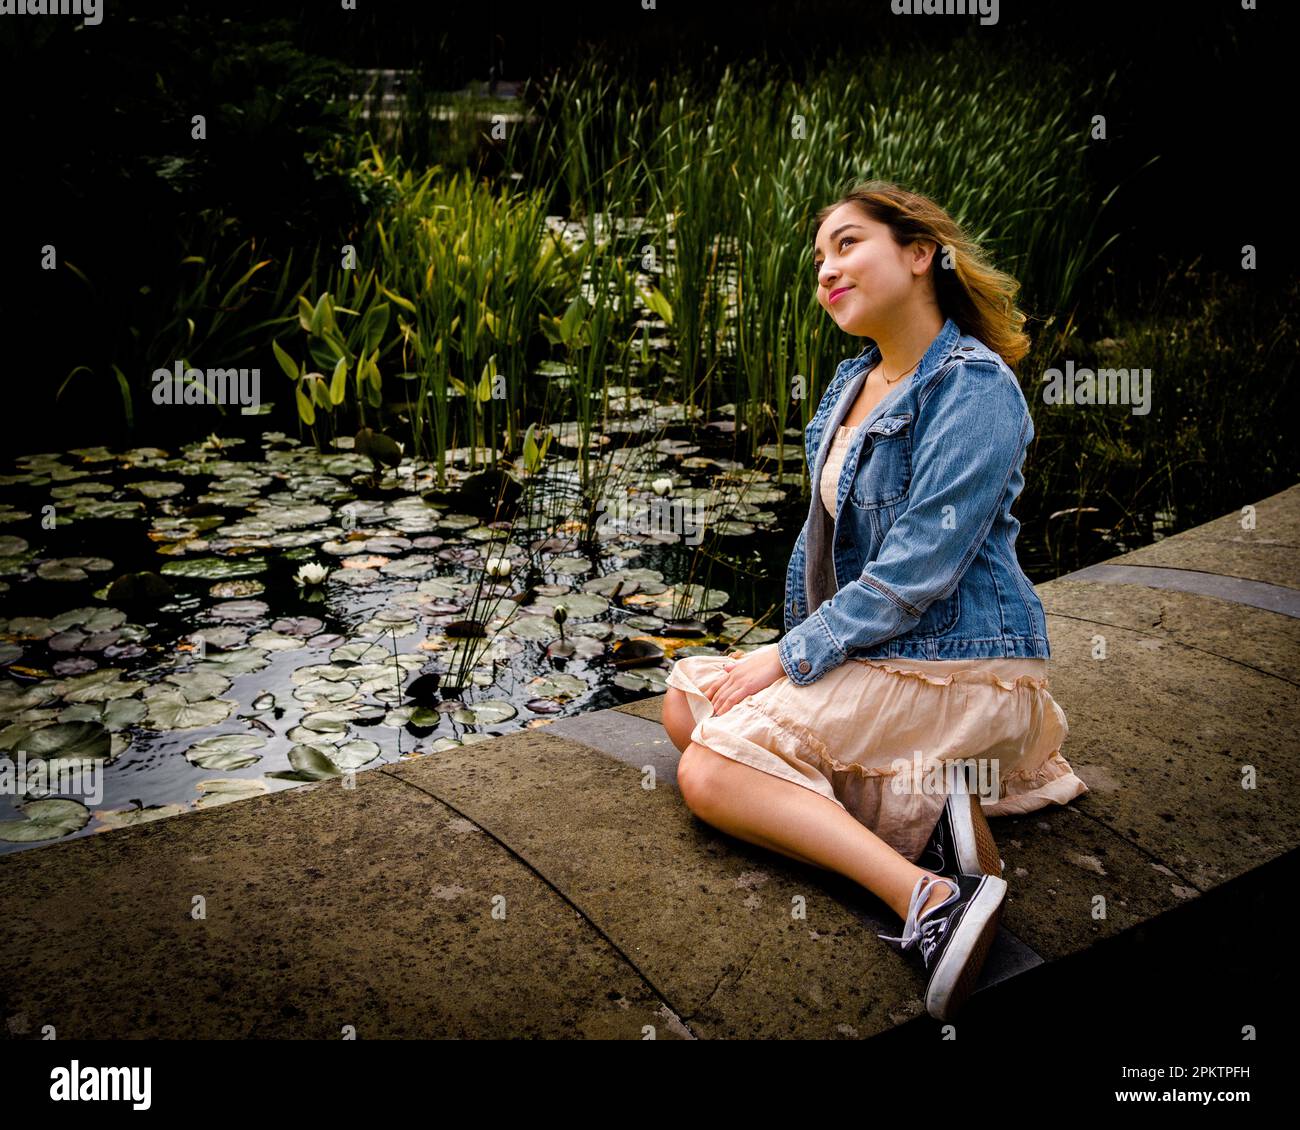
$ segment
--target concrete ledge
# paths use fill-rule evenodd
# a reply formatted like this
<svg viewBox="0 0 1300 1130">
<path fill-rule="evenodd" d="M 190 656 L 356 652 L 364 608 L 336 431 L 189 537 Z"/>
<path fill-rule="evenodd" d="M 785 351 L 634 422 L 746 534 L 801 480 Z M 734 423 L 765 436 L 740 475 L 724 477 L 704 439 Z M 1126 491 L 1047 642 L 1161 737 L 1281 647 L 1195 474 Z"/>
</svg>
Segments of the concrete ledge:
<svg viewBox="0 0 1300 1130">
<path fill-rule="evenodd" d="M 729 838 L 692 817 L 675 789 L 676 752 L 661 730 L 658 697 L 357 774 L 355 789 L 330 781 L 0 858 L 0 993 L 9 1037 L 33 1039 L 50 1023 L 61 1038 L 258 1037 L 335 1038 L 349 1024 L 364 1038 L 517 1036 L 641 1039 L 650 1025 L 658 1038 L 867 1038 L 924 1016 L 922 971 L 875 936 L 900 925 L 885 905 L 851 882 Z M 1052 623 L 1051 689 L 1070 719 L 1065 755 L 1092 791 L 1066 807 L 992 821 L 1011 886 L 1000 936 L 976 995 L 1174 910 L 1300 846 L 1296 618 L 1212 596 L 1066 577 L 1038 587 Z M 1259 503 L 1256 542 L 1230 517 L 1115 561 L 1180 569 L 1222 567 L 1251 580 L 1297 587 L 1277 548 L 1300 544 L 1300 487 Z M 1257 788 L 1242 789 L 1243 765 L 1253 768 Z M 204 899 L 206 918 L 191 917 L 195 897 Z M 1109 913 L 1093 917 L 1099 895 Z"/>
</svg>

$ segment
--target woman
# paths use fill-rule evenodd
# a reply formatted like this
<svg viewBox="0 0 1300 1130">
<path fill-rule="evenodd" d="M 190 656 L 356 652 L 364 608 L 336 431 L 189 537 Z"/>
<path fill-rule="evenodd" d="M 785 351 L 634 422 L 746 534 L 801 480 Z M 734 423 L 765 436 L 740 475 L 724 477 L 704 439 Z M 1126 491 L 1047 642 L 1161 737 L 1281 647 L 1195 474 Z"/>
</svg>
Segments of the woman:
<svg viewBox="0 0 1300 1130">
<path fill-rule="evenodd" d="M 1058 751 L 1069 725 L 1048 690 L 1049 647 L 1044 608 L 1014 555 L 1019 522 L 1009 512 L 1024 483 L 1021 468 L 1034 425 L 1012 369 L 1028 350 L 1014 280 L 995 269 L 935 202 L 890 184 L 871 181 L 819 212 L 813 250 L 818 300 L 842 331 L 869 339 L 872 348 L 840 364 L 805 433 L 813 500 L 787 569 L 784 637 L 743 657 L 691 656 L 674 663 L 663 708 L 664 727 L 682 753 L 677 778 L 686 805 L 701 819 L 739 838 L 850 877 L 884 900 L 905 922 L 899 948 L 918 946 L 928 977 L 926 1009 L 940 1020 L 952 1017 L 972 990 L 996 930 L 1006 890 L 999 853 L 984 816 L 1028 812 L 1088 791 Z"/>
</svg>

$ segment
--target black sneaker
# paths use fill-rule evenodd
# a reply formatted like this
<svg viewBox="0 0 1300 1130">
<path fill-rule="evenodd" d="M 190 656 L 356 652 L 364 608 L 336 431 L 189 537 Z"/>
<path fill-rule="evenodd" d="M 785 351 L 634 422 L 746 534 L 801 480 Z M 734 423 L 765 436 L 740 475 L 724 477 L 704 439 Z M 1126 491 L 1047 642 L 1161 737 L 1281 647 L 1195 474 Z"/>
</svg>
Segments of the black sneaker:
<svg viewBox="0 0 1300 1130">
<path fill-rule="evenodd" d="M 884 941 L 897 944 L 901 953 L 917 945 L 929 977 L 925 1001 L 927 1012 L 938 1020 L 951 1020 L 973 990 L 985 960 L 994 940 L 1007 888 L 1006 882 L 998 877 L 986 875 L 958 875 L 935 878 L 927 873 L 918 880 L 911 899 L 902 937 L 895 938 L 879 935 Z M 946 883 L 953 891 L 942 903 L 918 916 L 918 910 L 929 899 L 929 886 L 935 882 Z"/>
<path fill-rule="evenodd" d="M 917 866 L 937 874 L 990 875 L 1001 878 L 1004 865 L 977 795 L 969 793 L 949 792 L 929 841 L 916 861 Z"/>
</svg>

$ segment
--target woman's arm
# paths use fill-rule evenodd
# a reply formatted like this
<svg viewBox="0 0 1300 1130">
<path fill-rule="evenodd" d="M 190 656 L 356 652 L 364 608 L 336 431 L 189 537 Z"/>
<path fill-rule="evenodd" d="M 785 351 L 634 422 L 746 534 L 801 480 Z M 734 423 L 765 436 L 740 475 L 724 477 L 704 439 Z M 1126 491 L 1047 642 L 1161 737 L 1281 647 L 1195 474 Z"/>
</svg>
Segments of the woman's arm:
<svg viewBox="0 0 1300 1130">
<path fill-rule="evenodd" d="M 1025 399 L 1013 374 L 990 361 L 966 361 L 955 366 L 935 384 L 918 412 L 913 438 L 913 474 L 907 505 L 888 531 L 875 559 L 866 565 L 860 577 L 838 591 L 779 641 L 778 651 L 785 674 L 796 684 L 807 686 L 847 659 L 847 648 L 870 646 L 912 629 L 932 602 L 951 594 L 988 535 L 1012 475 L 1021 465 L 1034 430 Z"/>
</svg>

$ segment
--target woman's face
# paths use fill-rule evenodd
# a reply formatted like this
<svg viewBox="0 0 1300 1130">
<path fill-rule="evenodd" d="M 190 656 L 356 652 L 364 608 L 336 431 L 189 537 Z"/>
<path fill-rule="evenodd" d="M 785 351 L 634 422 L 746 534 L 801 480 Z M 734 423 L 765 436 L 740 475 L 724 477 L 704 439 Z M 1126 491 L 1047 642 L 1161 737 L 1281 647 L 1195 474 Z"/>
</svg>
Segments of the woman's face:
<svg viewBox="0 0 1300 1130">
<path fill-rule="evenodd" d="M 855 204 L 847 203 L 835 210 L 822 224 L 815 241 L 814 252 L 818 301 L 841 328 L 850 335 L 875 338 L 879 329 L 892 323 L 913 298 L 916 282 L 913 264 L 928 268 L 932 245 L 897 246 L 889 227 L 868 217 Z"/>
</svg>

